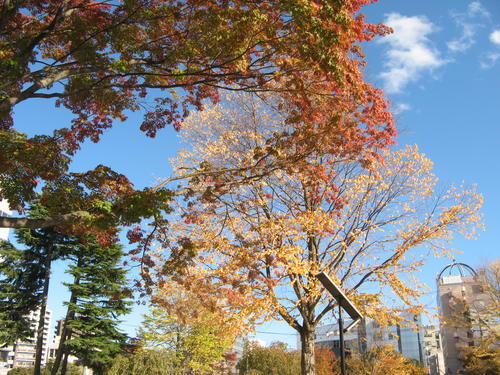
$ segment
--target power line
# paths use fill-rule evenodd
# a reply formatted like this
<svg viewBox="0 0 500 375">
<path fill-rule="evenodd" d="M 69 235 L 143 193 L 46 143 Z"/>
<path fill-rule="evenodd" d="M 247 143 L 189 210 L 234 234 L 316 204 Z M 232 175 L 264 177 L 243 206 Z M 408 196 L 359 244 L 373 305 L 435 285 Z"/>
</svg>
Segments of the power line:
<svg viewBox="0 0 500 375">
<path fill-rule="evenodd" d="M 280 333 L 276 332 L 262 331 L 254 331 L 257 333 L 266 334 L 281 335 L 285 335 L 296 336 L 296 334 L 294 333 Z"/>
</svg>

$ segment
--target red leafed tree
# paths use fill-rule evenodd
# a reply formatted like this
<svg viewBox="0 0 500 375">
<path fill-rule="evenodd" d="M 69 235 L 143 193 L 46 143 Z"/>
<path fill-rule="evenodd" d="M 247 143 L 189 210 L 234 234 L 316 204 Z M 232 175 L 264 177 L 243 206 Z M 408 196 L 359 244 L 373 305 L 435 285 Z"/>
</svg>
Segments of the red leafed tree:
<svg viewBox="0 0 500 375">
<path fill-rule="evenodd" d="M 383 93 L 363 81 L 361 70 L 364 60 L 358 43 L 389 32 L 385 26 L 367 24 L 359 9 L 373 0 L 290 0 L 257 2 L 245 0 L 125 0 L 121 1 L 59 0 L 0 0 L 0 189 L 0 198 L 8 199 L 12 207 L 21 210 L 35 195 L 37 187 L 42 186 L 41 199 L 52 215 L 44 219 L 1 218 L 0 227 L 31 227 L 56 226 L 70 232 L 93 231 L 103 239 L 114 233 L 109 228 L 137 223 L 143 218 L 155 217 L 155 228 L 163 226 L 162 211 L 166 209 L 172 193 L 160 187 L 138 191 L 128 179 L 104 166 L 80 173 L 68 173 L 68 166 L 84 140 L 99 141 L 101 134 L 118 120 L 124 120 L 128 111 L 140 111 L 146 101 L 156 103 L 145 111 L 141 129 L 151 137 L 168 124 L 178 128 L 190 111 L 202 110 L 205 102 L 218 102 L 220 90 L 278 91 L 288 107 L 288 131 L 278 132 L 265 150 L 256 150 L 256 163 L 270 157 L 281 166 L 298 164 L 319 147 L 331 153 L 357 156 L 369 163 L 378 148 L 390 143 L 395 132 Z M 12 115 L 18 104 L 34 99 L 56 99 L 56 107 L 63 107 L 74 115 L 70 123 L 61 125 L 50 135 L 40 123 L 39 135 L 30 137 L 17 131 Z M 132 241 L 147 243 L 140 230 L 129 233 Z M 274 160 L 276 148 L 286 151 L 278 161 Z M 255 175 L 266 174 L 261 168 Z"/>
</svg>

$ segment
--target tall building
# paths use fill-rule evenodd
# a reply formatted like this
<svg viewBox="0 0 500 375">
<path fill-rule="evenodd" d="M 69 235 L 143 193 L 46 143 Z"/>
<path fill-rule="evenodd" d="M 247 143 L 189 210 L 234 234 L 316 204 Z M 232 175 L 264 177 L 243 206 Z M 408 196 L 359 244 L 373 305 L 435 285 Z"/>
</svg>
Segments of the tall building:
<svg viewBox="0 0 500 375">
<path fill-rule="evenodd" d="M 424 348 L 423 342 L 424 332 L 420 314 L 413 315 L 409 315 L 405 317 L 408 322 L 405 324 L 399 324 L 395 326 L 396 330 L 397 344 L 397 350 L 407 358 L 415 359 L 422 363 L 425 363 Z"/>
<path fill-rule="evenodd" d="M 36 332 L 40 315 L 40 309 L 29 313 L 29 318 L 34 334 L 25 341 L 18 341 L 13 345 L 4 347 L 0 349 L 0 358 L 4 368 L 31 367 L 35 365 L 36 343 Z M 48 348 L 49 332 L 52 317 L 52 313 L 50 310 L 46 310 L 44 321 L 42 359 L 42 365 L 45 365 L 47 361 Z"/>
<path fill-rule="evenodd" d="M 444 374 L 449 375 L 460 374 L 464 372 L 464 351 L 469 347 L 478 345 L 481 334 L 480 326 L 475 325 L 470 315 L 470 307 L 474 304 L 483 304 L 487 303 L 487 297 L 484 293 L 478 276 L 475 270 L 471 267 L 462 263 L 453 262 L 452 264 L 446 266 L 439 274 L 437 278 L 438 302 L 441 320 L 440 325 L 440 333 L 443 349 L 445 369 Z"/>
<path fill-rule="evenodd" d="M 12 213 L 6 200 L 0 200 L 0 217 L 7 217 L 11 215 Z M 0 240 L 4 240 L 6 241 L 8 240 L 9 232 L 9 228 L 0 228 Z"/>
</svg>

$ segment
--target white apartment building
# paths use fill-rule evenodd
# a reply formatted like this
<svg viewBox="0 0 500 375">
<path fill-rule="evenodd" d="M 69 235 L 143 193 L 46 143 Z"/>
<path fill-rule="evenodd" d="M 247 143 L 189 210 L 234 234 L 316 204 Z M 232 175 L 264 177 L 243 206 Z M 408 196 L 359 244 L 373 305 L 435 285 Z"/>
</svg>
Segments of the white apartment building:
<svg viewBox="0 0 500 375">
<path fill-rule="evenodd" d="M 36 351 L 36 332 L 40 315 L 39 309 L 28 314 L 34 334 L 25 341 L 18 341 L 13 345 L 2 348 L 0 348 L 0 368 L 6 369 L 21 367 L 34 367 Z M 44 321 L 42 361 L 42 366 L 46 364 L 47 360 L 49 335 L 52 317 L 52 313 L 50 310 L 46 310 Z"/>
</svg>

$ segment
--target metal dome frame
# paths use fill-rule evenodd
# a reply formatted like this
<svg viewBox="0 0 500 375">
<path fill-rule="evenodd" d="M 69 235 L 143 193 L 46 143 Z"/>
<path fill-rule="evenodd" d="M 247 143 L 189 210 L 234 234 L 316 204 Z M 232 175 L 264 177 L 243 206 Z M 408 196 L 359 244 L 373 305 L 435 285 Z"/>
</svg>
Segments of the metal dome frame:
<svg viewBox="0 0 500 375">
<path fill-rule="evenodd" d="M 451 275 L 451 271 L 456 268 L 459 272 L 461 277 L 464 277 L 464 270 L 467 270 L 470 274 L 472 276 L 476 276 L 478 275 L 476 271 L 470 266 L 464 263 L 458 262 L 457 263 L 454 259 L 453 262 L 449 264 L 442 269 L 438 275 L 437 280 L 441 280 L 444 272 L 449 269 L 449 275 Z"/>
</svg>

